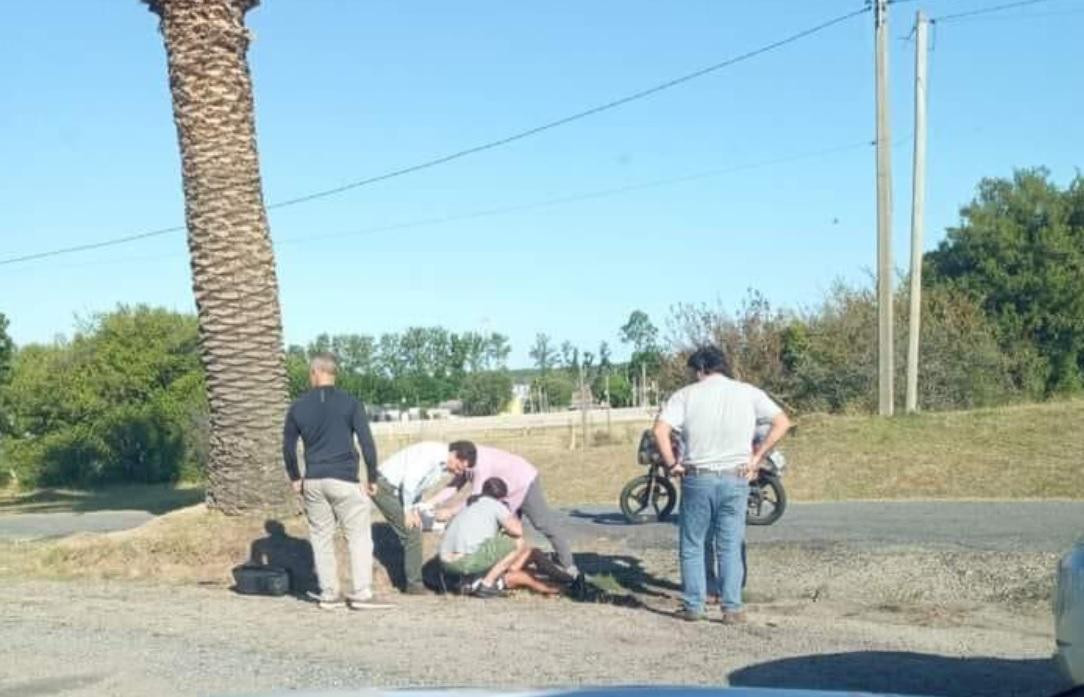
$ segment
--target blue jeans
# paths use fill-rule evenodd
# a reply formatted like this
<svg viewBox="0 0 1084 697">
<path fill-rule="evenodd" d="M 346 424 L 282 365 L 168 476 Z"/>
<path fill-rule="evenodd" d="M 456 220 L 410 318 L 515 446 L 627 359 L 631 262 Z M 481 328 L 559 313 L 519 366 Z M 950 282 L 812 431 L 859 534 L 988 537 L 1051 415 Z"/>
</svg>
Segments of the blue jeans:
<svg viewBox="0 0 1084 697">
<path fill-rule="evenodd" d="M 686 476 L 682 481 L 679 536 L 679 551 L 683 589 L 682 600 L 686 608 L 698 612 L 704 609 L 706 590 L 705 550 L 708 543 L 714 546 L 717 569 L 716 577 L 722 606 L 726 611 L 737 611 L 742 607 L 742 581 L 744 573 L 741 550 L 745 534 L 745 520 L 749 490 L 749 482 L 739 475 L 725 474 L 721 475 L 701 474 Z"/>
</svg>

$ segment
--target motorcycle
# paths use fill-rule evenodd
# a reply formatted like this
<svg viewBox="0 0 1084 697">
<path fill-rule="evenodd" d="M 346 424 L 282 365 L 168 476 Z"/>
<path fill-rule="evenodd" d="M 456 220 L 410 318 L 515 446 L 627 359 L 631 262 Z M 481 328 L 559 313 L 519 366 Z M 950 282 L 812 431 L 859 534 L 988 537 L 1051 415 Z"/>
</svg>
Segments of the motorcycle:
<svg viewBox="0 0 1084 697">
<path fill-rule="evenodd" d="M 648 473 L 634 478 L 625 485 L 620 494 L 619 503 L 625 519 L 632 524 L 666 520 L 677 506 L 678 494 L 656 444 L 653 432 L 649 429 L 643 432 L 638 450 L 638 463 L 648 467 Z M 786 463 L 783 453 L 774 448 L 763 457 L 757 477 L 751 482 L 746 517 L 747 525 L 770 525 L 781 519 L 788 501 L 781 480 Z M 684 443 L 679 433 L 674 431 L 672 437 L 674 452 L 680 462 Z M 767 435 L 771 423 L 758 421 L 754 445 Z"/>
</svg>

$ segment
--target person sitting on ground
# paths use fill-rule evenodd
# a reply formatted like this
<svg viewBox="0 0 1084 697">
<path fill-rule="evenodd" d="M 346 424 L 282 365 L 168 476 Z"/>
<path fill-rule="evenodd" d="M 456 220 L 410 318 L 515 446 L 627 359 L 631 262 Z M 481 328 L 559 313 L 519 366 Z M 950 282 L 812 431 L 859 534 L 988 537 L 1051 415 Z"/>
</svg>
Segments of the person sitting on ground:
<svg viewBox="0 0 1084 697">
<path fill-rule="evenodd" d="M 505 501 L 509 509 L 519 517 L 528 519 L 536 530 L 548 539 L 553 548 L 564 582 L 571 582 L 574 587 L 585 581 L 575 563 L 561 517 L 551 509 L 545 497 L 537 468 L 521 456 L 492 447 L 476 446 L 472 441 L 452 442 L 448 447 L 446 469 L 455 476 L 450 484 L 424 503 L 426 507 L 436 509 L 437 520 L 450 520 L 463 505 L 450 503 L 462 489 L 468 489 L 475 496 L 481 493 L 483 483 L 491 477 L 500 478 L 507 486 L 508 492 Z"/>
<path fill-rule="evenodd" d="M 483 482 L 481 493 L 470 497 L 465 508 L 451 520 L 441 541 L 439 552 L 440 563 L 447 571 L 462 576 L 484 575 L 472 587 L 472 594 L 485 598 L 501 595 L 501 581 L 506 588 L 524 587 L 539 593 L 550 595 L 558 593 L 558 589 L 536 578 L 525 569 L 528 564 L 544 564 L 541 552 L 524 541 L 522 523 L 502 501 L 508 496 L 508 487 L 502 479 L 494 477 Z"/>
</svg>

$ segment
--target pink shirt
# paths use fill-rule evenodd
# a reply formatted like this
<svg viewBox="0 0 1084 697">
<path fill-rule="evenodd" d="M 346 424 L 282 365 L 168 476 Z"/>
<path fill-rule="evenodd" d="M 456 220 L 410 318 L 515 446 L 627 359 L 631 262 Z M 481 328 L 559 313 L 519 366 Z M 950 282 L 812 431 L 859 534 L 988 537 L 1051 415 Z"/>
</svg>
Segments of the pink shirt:
<svg viewBox="0 0 1084 697">
<path fill-rule="evenodd" d="M 513 512 L 517 512 L 521 507 L 529 486 L 538 477 L 538 471 L 532 464 L 522 457 L 499 449 L 485 446 L 477 446 L 477 462 L 474 467 L 467 470 L 466 477 L 472 485 L 472 495 L 480 494 L 484 483 L 488 478 L 497 477 L 504 481 L 508 489 L 507 506 Z M 451 497 L 465 481 L 458 479 L 447 488 L 435 497 L 433 503 L 439 503 Z"/>
</svg>

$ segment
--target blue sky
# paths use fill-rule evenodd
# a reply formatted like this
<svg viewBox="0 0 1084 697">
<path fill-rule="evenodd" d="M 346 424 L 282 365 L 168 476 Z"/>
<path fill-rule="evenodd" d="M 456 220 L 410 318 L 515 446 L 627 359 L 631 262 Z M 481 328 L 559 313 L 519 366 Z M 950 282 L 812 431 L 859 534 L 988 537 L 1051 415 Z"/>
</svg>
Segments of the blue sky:
<svg viewBox="0 0 1084 697">
<path fill-rule="evenodd" d="M 675 302 L 708 302 L 736 308 L 748 287 L 759 289 L 774 303 L 793 307 L 814 305 L 835 279 L 865 284 L 875 263 L 874 148 L 859 146 L 771 165 L 745 167 L 873 139 L 872 15 L 867 14 L 806 39 L 663 93 L 493 151 L 316 202 L 271 212 L 287 342 L 304 343 L 320 332 L 378 334 L 420 324 L 507 333 L 514 343 L 513 364 L 522 366 L 536 331 L 592 349 L 605 339 L 617 348 L 617 329 L 632 309 L 642 308 L 661 326 Z M 259 144 L 267 200 L 273 202 L 405 166 L 559 118 L 752 49 L 861 6 L 862 0 L 724 2 L 720 0 L 495 2 L 266 0 L 248 16 Z M 164 52 L 155 18 L 136 0 L 9 3 L 0 37 L 0 259 L 183 223 L 183 203 Z M 930 63 L 927 249 L 937 245 L 982 176 L 1008 176 L 1014 167 L 1044 165 L 1064 184 L 1082 163 L 1084 91 L 1084 2 L 1052 1 L 936 27 Z M 73 318 L 139 301 L 186 311 L 194 309 L 182 232 L 125 245 L 0 268 L 0 307 L 20 345 L 72 332 Z M 906 267 L 909 242 L 913 45 L 903 41 L 920 6 L 933 17 L 998 4 L 990 0 L 921 0 L 892 6 L 891 51 L 895 263 Z M 705 173 L 712 176 L 505 214 L 462 219 L 471 213 Z M 378 228 L 447 216 L 461 220 L 373 232 Z"/>
</svg>

